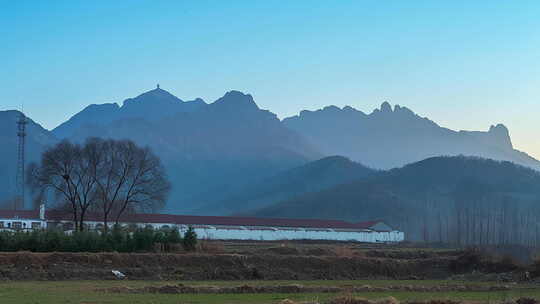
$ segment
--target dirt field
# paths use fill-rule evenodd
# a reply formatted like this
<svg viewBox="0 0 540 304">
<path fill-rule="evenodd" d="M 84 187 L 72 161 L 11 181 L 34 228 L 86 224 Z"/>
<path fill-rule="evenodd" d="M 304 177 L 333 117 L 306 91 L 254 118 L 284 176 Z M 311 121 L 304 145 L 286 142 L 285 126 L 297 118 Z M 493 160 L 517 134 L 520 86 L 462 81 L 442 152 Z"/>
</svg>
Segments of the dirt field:
<svg viewBox="0 0 540 304">
<path fill-rule="evenodd" d="M 110 270 L 119 270 L 127 275 L 129 279 L 160 280 L 274 280 L 280 279 L 293 280 L 327 280 L 381 278 L 406 279 L 413 278 L 443 278 L 448 276 L 449 258 L 434 258 L 401 260 L 382 258 L 323 256 L 279 255 L 200 254 L 149 254 L 89 253 L 0 253 L 0 279 L 17 280 L 31 280 L 114 279 Z"/>
<path fill-rule="evenodd" d="M 27 252 L 0 253 L 0 280 L 102 280 L 115 279 L 112 270 L 119 270 L 131 280 L 347 280 L 370 279 L 447 279 L 457 275 L 466 275 L 470 273 L 486 272 L 492 276 L 483 279 L 503 280 L 499 273 L 505 273 L 506 281 L 519 280 L 520 269 L 505 266 L 499 263 L 479 261 L 477 256 L 470 256 L 459 250 L 416 248 L 401 248 L 393 246 L 337 243 L 324 242 L 320 243 L 238 242 L 223 243 L 219 242 L 202 242 L 199 252 L 193 254 L 181 253 L 34 253 Z"/>
<path fill-rule="evenodd" d="M 445 299 L 490 302 L 505 301 L 526 296 L 540 298 L 540 288 L 532 280 L 523 280 L 522 274 L 530 269 L 503 258 L 487 258 L 475 252 L 448 249 L 419 248 L 404 246 L 325 242 L 227 242 L 202 242 L 198 253 L 131 253 L 32 253 L 28 252 L 0 253 L 0 303 L 214 303 L 219 304 L 242 303 L 279 303 L 285 299 L 309 303 L 330 303 L 332 299 L 345 295 L 375 299 L 392 296 L 401 301 L 437 299 Z M 119 270 L 128 277 L 119 281 L 111 271 Z"/>
</svg>

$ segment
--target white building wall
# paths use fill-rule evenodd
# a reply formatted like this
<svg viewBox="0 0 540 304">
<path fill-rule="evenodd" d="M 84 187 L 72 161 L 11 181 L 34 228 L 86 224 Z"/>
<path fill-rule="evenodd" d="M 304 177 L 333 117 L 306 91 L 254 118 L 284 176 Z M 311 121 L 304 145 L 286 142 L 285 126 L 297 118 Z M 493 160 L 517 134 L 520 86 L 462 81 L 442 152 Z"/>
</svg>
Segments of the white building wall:
<svg viewBox="0 0 540 304">
<path fill-rule="evenodd" d="M 352 241 L 373 243 L 380 242 L 397 242 L 404 241 L 404 233 L 399 231 L 382 231 L 362 230 L 352 231 L 327 229 L 290 228 L 268 227 L 246 227 L 240 226 L 236 227 L 220 228 L 219 226 L 202 225 L 193 227 L 200 239 L 223 240 L 264 240 L 268 241 L 279 240 L 325 240 Z M 56 223 L 47 223 L 46 221 L 37 219 L 0 219 L 4 224 L 3 230 L 13 230 L 13 223 L 17 222 L 21 223 L 21 229 L 24 230 L 32 229 L 32 223 L 40 222 L 40 228 L 47 228 L 48 224 L 52 225 Z M 135 225 L 141 228 L 150 226 L 155 229 L 170 228 L 174 228 L 178 229 L 183 233 L 188 229 L 188 225 L 183 225 L 172 223 L 129 223 L 125 222 L 120 224 L 124 226 Z M 85 223 L 91 229 L 100 228 L 104 223 L 91 220 Z M 69 223 L 72 221 L 62 221 L 58 224 Z M 115 223 L 109 223 L 111 227 Z"/>
<path fill-rule="evenodd" d="M 289 230 L 282 230 L 278 228 L 272 230 L 264 229 L 245 228 L 233 229 L 221 229 L 218 227 L 213 227 L 209 228 L 194 228 L 199 238 L 203 239 L 226 240 L 230 239 L 239 240 L 329 240 L 347 241 L 370 242 L 399 242 L 404 240 L 404 236 L 402 232 L 394 231 L 389 232 L 363 231 L 355 231 L 337 232 L 331 229 L 324 231 L 315 231 L 307 229 Z"/>
<path fill-rule="evenodd" d="M 28 219 L 8 218 L 0 218 L 0 222 L 2 222 L 4 226 L 0 228 L 0 230 L 31 230 L 32 228 L 32 224 L 35 223 L 39 223 L 39 228 L 46 228 L 47 226 L 46 222 L 42 220 L 38 219 Z M 21 226 L 20 228 L 15 228 L 14 226 L 18 225 L 19 222 Z"/>
</svg>

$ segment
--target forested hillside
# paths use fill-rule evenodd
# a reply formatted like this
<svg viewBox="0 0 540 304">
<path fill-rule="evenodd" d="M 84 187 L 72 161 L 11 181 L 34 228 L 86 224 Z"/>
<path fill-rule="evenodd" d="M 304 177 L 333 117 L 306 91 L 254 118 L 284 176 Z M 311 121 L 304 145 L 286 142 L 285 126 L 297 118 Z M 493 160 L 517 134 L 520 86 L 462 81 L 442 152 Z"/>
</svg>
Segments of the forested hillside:
<svg viewBox="0 0 540 304">
<path fill-rule="evenodd" d="M 261 209 L 252 214 L 260 216 L 283 217 L 331 218 L 358 221 L 379 218 L 387 221 L 399 229 L 403 229 L 410 239 L 431 241 L 454 242 L 461 244 L 510 243 L 527 243 L 540 241 L 540 232 L 537 224 L 540 220 L 540 172 L 508 162 L 502 162 L 478 158 L 458 156 L 430 158 L 398 169 L 394 169 L 368 180 L 339 185 L 331 189 L 308 194 Z"/>
</svg>

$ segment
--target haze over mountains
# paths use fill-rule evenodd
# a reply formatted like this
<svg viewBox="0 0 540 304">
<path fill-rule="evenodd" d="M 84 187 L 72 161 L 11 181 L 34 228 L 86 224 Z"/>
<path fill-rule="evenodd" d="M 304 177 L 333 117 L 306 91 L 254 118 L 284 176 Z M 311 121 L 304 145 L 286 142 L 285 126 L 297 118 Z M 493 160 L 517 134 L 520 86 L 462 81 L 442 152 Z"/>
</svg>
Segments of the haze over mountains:
<svg viewBox="0 0 540 304">
<path fill-rule="evenodd" d="M 455 131 L 441 127 L 429 119 L 420 117 L 408 108 L 396 105 L 393 110 L 389 103 L 384 102 L 379 109 L 375 109 L 371 114 L 366 114 L 351 107 L 345 107 L 341 109 L 335 106 L 329 106 L 321 110 L 313 111 L 303 111 L 297 116 L 284 119 L 283 123 L 291 129 L 306 137 L 320 151 L 326 155 L 342 155 L 369 166 L 382 169 L 388 169 L 398 167 L 430 157 L 444 155 L 469 155 L 509 161 L 539 169 L 540 162 L 524 153 L 514 149 L 512 145 L 508 130 L 503 124 L 491 126 L 487 132 L 473 131 Z"/>
<path fill-rule="evenodd" d="M 28 129 L 28 161 L 37 161 L 42 150 L 60 140 L 67 139 L 80 142 L 89 137 L 130 138 L 140 145 L 148 145 L 161 157 L 173 185 L 173 190 L 165 211 L 170 212 L 216 214 L 243 213 L 313 192 L 322 191 L 338 185 L 366 179 L 381 173 L 367 168 L 382 169 L 397 167 L 433 156 L 462 154 L 510 161 L 536 169 L 540 168 L 540 162 L 522 152 L 513 149 L 508 130 L 502 125 L 493 126 L 486 132 L 458 132 L 443 128 L 426 118 L 421 118 L 405 107 L 392 107 L 386 103 L 369 115 L 348 106 L 342 109 L 332 106 L 316 111 L 302 111 L 300 115 L 280 120 L 272 112 L 260 109 L 251 96 L 237 91 L 230 91 L 214 102 L 207 103 L 201 99 L 183 101 L 162 89 L 158 88 L 126 100 L 121 106 L 115 103 L 90 105 L 50 132 L 31 122 Z M 0 149 L 0 179 L 6 187 L 0 190 L 0 199 L 9 197 L 14 189 L 9 186 L 14 184 L 16 152 L 16 111 L 0 111 L 0 138 L 3 144 Z M 332 155 L 342 156 L 320 159 Z"/>
<path fill-rule="evenodd" d="M 238 189 L 224 198 L 211 203 L 207 203 L 200 208 L 194 211 L 199 214 L 215 215 L 226 214 L 245 214 L 251 211 L 265 207 L 281 201 L 290 199 L 308 193 L 317 192 L 321 190 L 330 188 L 333 186 L 374 176 L 380 172 L 366 167 L 341 156 L 330 156 L 322 159 L 310 162 L 304 165 L 283 171 L 277 174 L 249 184 Z"/>
<path fill-rule="evenodd" d="M 244 184 L 321 157 L 303 138 L 284 126 L 273 113 L 258 108 L 251 96 L 237 91 L 231 91 L 209 105 L 199 99 L 189 102 L 183 102 L 164 90 L 158 88 L 132 99 L 126 100 L 122 107 L 100 106 L 90 106 L 59 127 L 51 132 L 61 139 L 63 135 L 68 135 L 68 139 L 81 142 L 89 137 L 96 136 L 119 139 L 129 138 L 141 145 L 148 145 L 160 156 L 173 183 L 173 188 L 168 211 L 185 211 L 199 205 L 199 201 L 223 196 L 229 191 Z M 95 119 L 96 114 L 104 118 Z M 67 128 L 72 125 L 76 128 Z"/>
</svg>

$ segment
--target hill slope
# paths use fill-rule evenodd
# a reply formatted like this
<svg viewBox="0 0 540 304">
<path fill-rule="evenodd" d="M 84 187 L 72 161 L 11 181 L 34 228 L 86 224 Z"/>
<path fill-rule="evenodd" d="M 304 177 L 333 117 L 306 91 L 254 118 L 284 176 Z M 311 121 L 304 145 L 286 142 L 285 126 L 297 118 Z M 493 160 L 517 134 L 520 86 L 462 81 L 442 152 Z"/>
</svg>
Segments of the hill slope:
<svg viewBox="0 0 540 304">
<path fill-rule="evenodd" d="M 246 213 L 250 210 L 264 207 L 283 200 L 293 198 L 306 193 L 323 190 L 339 184 L 350 182 L 366 178 L 374 175 L 378 172 L 340 156 L 330 156 L 295 168 L 286 170 L 275 175 L 249 184 L 239 189 L 224 199 L 216 202 L 206 204 L 204 207 L 196 209 L 194 213 L 199 214 L 216 215 L 242 213 Z"/>
<path fill-rule="evenodd" d="M 518 234 L 533 233 L 525 230 L 525 222 L 530 221 L 531 225 L 540 219 L 540 173 L 534 170 L 506 162 L 458 156 L 460 157 L 435 157 L 392 170 L 370 179 L 341 185 L 325 190 L 311 193 L 295 198 L 252 212 L 252 215 L 272 217 L 329 218 L 356 221 L 360 221 L 378 218 L 383 219 L 403 230 L 412 238 L 452 238 L 454 242 L 465 221 L 471 238 L 490 223 L 493 234 L 509 227 L 520 221 Z M 497 228 L 492 227 L 496 221 Z M 489 237 L 503 237 L 491 235 Z"/>
</svg>

